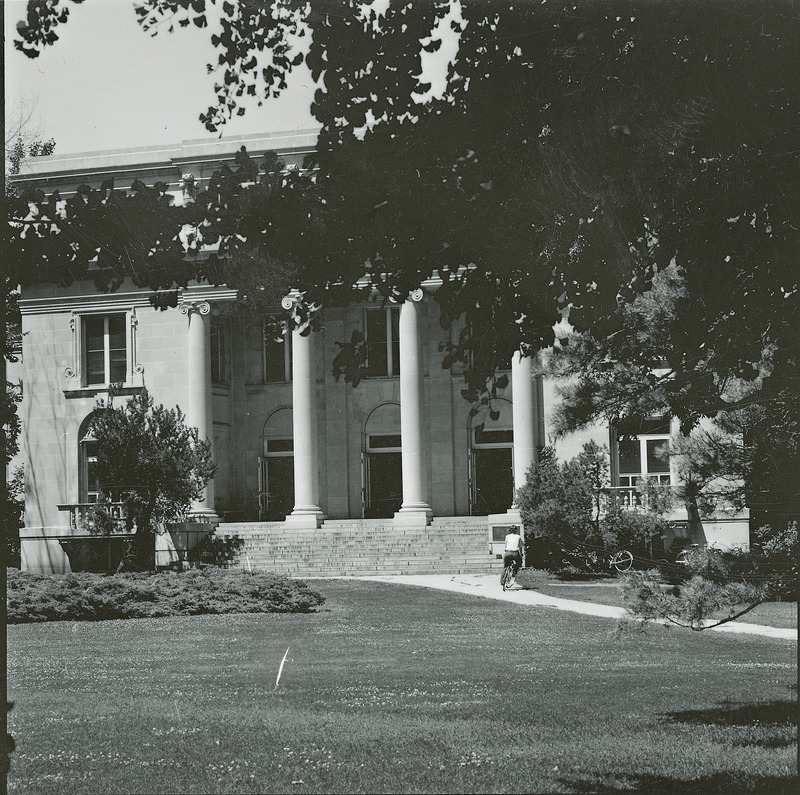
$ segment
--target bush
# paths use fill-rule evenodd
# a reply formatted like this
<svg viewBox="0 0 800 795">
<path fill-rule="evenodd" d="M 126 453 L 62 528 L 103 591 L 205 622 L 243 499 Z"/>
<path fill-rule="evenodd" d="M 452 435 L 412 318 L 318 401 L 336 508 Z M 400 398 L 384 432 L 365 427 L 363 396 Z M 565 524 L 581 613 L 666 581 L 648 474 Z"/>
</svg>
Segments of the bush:
<svg viewBox="0 0 800 795">
<path fill-rule="evenodd" d="M 206 567 L 183 572 L 135 573 L 108 575 L 87 573 L 63 575 L 39 575 L 9 569 L 7 587 L 8 623 L 20 623 L 67 620 L 99 620 L 187 615 L 266 612 L 314 612 L 325 603 L 325 597 L 304 582 L 268 573 L 255 573 Z"/>
<path fill-rule="evenodd" d="M 658 513 L 668 507 L 668 499 L 658 488 L 647 482 L 638 486 L 641 501 L 651 507 L 633 510 L 622 507 L 608 486 L 607 472 L 609 468 L 607 451 L 590 441 L 574 459 L 560 464 L 552 447 L 542 448 L 538 462 L 528 471 L 526 482 L 515 494 L 525 528 L 526 558 L 528 565 L 548 570 L 564 579 L 609 574 L 608 553 L 621 548 L 631 550 L 638 564 L 653 562 L 654 553 L 662 553 L 662 538 L 669 525 Z"/>
<path fill-rule="evenodd" d="M 202 538 L 198 544 L 188 551 L 188 560 L 193 563 L 197 562 L 220 566 L 228 565 L 236 558 L 238 551 L 244 546 L 244 539 L 234 536 L 216 536 L 212 534 Z"/>
</svg>

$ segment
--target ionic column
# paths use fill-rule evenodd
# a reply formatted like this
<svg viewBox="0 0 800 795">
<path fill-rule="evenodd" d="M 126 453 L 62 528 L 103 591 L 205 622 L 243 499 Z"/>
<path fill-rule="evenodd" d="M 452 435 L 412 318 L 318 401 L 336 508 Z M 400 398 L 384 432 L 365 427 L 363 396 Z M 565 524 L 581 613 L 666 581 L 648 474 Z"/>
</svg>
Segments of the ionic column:
<svg viewBox="0 0 800 795">
<path fill-rule="evenodd" d="M 419 333 L 419 303 L 423 296 L 423 291 L 418 289 L 411 292 L 400 308 L 399 329 L 402 474 L 403 488 L 403 501 L 399 512 L 395 514 L 395 520 L 401 523 L 427 524 L 433 514 L 427 500 L 423 451 L 423 384 L 422 361 Z"/>
<path fill-rule="evenodd" d="M 527 472 L 536 460 L 537 430 L 537 402 L 536 383 L 533 376 L 533 358 L 516 351 L 512 359 L 512 385 L 513 401 L 512 406 L 513 428 L 514 482 L 515 492 L 525 484 Z"/>
<path fill-rule="evenodd" d="M 319 505 L 316 380 L 314 346 L 314 331 L 308 331 L 305 335 L 295 326 L 292 331 L 292 373 L 294 470 L 294 508 L 286 521 L 304 526 L 319 527 L 324 517 Z"/>
<path fill-rule="evenodd" d="M 210 314 L 210 303 L 203 301 L 180 304 L 181 313 L 188 316 L 187 371 L 185 410 L 186 423 L 197 428 L 200 440 L 208 439 L 211 443 L 213 455 L 213 429 L 210 350 L 210 322 L 206 320 Z M 190 511 L 190 515 L 198 518 L 202 516 L 216 518 L 214 507 L 214 487 L 212 479 L 204 489 L 201 499 L 194 503 Z"/>
</svg>

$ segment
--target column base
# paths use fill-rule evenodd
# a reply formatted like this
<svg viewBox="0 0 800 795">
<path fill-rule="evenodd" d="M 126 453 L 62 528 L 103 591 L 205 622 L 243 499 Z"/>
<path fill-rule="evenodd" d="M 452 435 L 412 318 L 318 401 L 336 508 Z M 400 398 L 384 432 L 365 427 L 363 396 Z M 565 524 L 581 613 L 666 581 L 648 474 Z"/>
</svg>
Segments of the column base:
<svg viewBox="0 0 800 795">
<path fill-rule="evenodd" d="M 190 511 L 186 516 L 186 521 L 193 523 L 205 523 L 217 525 L 222 522 L 222 519 L 217 515 L 213 509 L 208 510 L 202 510 Z"/>
<path fill-rule="evenodd" d="M 317 529 L 321 526 L 326 517 L 320 509 L 295 509 L 292 513 L 286 516 L 285 522 L 293 527 Z"/>
<path fill-rule="evenodd" d="M 432 520 L 432 509 L 424 503 L 401 507 L 399 511 L 394 514 L 393 521 L 396 526 L 405 526 L 424 527 L 430 524 Z"/>
</svg>

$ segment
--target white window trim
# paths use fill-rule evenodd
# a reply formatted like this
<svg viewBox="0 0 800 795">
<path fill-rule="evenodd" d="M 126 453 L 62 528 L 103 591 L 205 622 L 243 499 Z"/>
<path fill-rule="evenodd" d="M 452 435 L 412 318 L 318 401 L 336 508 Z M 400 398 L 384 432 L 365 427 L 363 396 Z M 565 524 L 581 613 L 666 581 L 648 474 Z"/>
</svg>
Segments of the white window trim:
<svg viewBox="0 0 800 795">
<path fill-rule="evenodd" d="M 126 342 L 126 374 L 122 386 L 127 388 L 144 386 L 143 378 L 144 368 L 138 361 L 137 352 L 137 338 L 138 320 L 135 308 L 121 309 L 103 307 L 89 311 L 72 312 L 69 319 L 72 341 L 72 363 L 63 370 L 67 381 L 65 389 L 66 392 L 85 391 L 99 392 L 107 390 L 109 384 L 88 384 L 85 361 L 85 343 L 84 318 L 101 316 L 105 317 L 125 314 Z M 110 371 L 106 360 L 106 372 Z"/>
<path fill-rule="evenodd" d="M 619 480 L 623 477 L 636 477 L 641 479 L 668 475 L 669 482 L 660 485 L 674 485 L 677 481 L 676 473 L 672 455 L 670 455 L 669 471 L 662 473 L 650 473 L 646 471 L 647 463 L 647 441 L 660 441 L 669 443 L 678 429 L 679 421 L 674 418 L 670 422 L 670 433 L 649 433 L 637 434 L 636 438 L 639 444 L 639 462 L 641 471 L 636 473 L 622 472 L 619 463 L 619 439 L 617 433 L 613 432 L 614 454 L 616 466 L 613 480 L 620 488 L 636 488 L 636 485 L 622 485 Z"/>
</svg>

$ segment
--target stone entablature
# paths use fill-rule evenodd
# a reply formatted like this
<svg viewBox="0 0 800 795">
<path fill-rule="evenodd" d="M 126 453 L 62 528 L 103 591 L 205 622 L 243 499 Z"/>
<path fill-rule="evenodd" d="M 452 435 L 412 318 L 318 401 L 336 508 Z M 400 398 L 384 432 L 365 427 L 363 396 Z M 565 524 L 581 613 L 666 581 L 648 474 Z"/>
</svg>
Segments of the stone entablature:
<svg viewBox="0 0 800 795">
<path fill-rule="evenodd" d="M 315 151 L 317 130 L 298 131 L 251 135 L 215 141 L 199 140 L 187 140 L 173 146 L 138 148 L 27 158 L 21 161 L 19 174 L 13 176 L 12 181 L 19 191 L 29 187 L 42 190 L 49 194 L 58 190 L 62 198 L 73 196 L 81 184 L 99 189 L 106 180 L 113 179 L 116 188 L 128 190 L 136 179 L 151 187 L 157 181 L 166 183 L 170 192 L 181 196 L 184 174 L 191 174 L 201 190 L 206 187 L 208 179 L 225 164 L 233 165 L 236 153 L 244 146 L 248 154 L 257 164 L 265 152 L 274 150 L 287 165 L 301 166 L 306 156 Z"/>
</svg>

